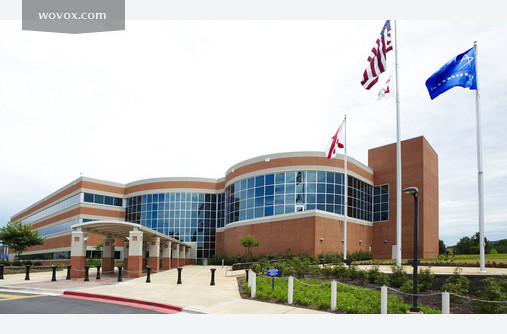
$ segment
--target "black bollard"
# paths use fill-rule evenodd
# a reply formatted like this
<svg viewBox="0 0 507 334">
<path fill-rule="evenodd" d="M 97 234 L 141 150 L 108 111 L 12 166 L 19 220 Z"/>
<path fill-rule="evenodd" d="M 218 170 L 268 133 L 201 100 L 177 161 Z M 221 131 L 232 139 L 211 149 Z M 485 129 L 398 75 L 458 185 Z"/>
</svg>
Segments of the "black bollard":
<svg viewBox="0 0 507 334">
<path fill-rule="evenodd" d="M 151 282 L 150 277 L 151 267 L 149 266 L 145 267 L 147 268 L 147 274 L 146 283 L 150 283 Z"/>
<path fill-rule="evenodd" d="M 214 268 L 209 269 L 211 270 L 211 281 L 210 285 L 213 286 L 215 285 L 215 271 L 216 269 Z"/>
<path fill-rule="evenodd" d="M 70 280 L 71 279 L 70 274 L 70 270 L 72 266 L 71 265 L 67 265 L 67 273 L 66 280 Z"/>
<path fill-rule="evenodd" d="M 54 265 L 52 265 L 52 277 L 51 281 L 56 281 L 56 266 Z"/>
<path fill-rule="evenodd" d="M 177 268 L 178 272 L 178 277 L 177 284 L 182 284 L 181 278 L 181 274 L 182 268 L 180 267 Z"/>
<path fill-rule="evenodd" d="M 0 264 L 0 279 L 4 279 L 4 264 Z"/>
<path fill-rule="evenodd" d="M 85 274 L 84 281 L 89 281 L 89 269 L 90 267 L 88 266 L 83 267 L 85 268 Z"/>
<path fill-rule="evenodd" d="M 119 266 L 118 269 L 118 281 L 122 281 L 122 266 Z"/>
<path fill-rule="evenodd" d="M 101 266 L 99 265 L 97 265 L 96 268 L 97 268 L 97 272 L 96 279 L 100 279 L 100 270 Z"/>
<path fill-rule="evenodd" d="M 26 265 L 26 273 L 25 280 L 30 280 L 29 273 L 30 269 L 30 265 Z"/>
</svg>

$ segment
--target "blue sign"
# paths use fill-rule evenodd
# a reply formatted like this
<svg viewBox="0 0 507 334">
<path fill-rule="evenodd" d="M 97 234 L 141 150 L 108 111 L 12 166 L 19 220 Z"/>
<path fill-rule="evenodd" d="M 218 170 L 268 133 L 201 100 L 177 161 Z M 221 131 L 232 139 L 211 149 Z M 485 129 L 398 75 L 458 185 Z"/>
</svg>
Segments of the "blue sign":
<svg viewBox="0 0 507 334">
<path fill-rule="evenodd" d="M 271 269 L 267 269 L 267 276 L 272 277 L 279 276 L 279 268 L 269 268 Z"/>
</svg>

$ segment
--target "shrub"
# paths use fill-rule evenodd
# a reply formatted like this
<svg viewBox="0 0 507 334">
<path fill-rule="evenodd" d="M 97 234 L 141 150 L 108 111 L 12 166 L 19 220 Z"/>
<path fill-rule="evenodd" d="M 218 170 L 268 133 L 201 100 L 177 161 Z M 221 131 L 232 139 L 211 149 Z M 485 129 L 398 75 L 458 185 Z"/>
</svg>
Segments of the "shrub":
<svg viewBox="0 0 507 334">
<path fill-rule="evenodd" d="M 403 284 L 400 288 L 401 291 L 403 292 L 412 294 L 413 292 L 413 280 L 408 280 L 403 283 Z M 420 286 L 418 283 L 417 288 L 417 293 L 419 293 L 421 291 Z"/>
<path fill-rule="evenodd" d="M 33 264 L 31 260 L 25 260 L 24 262 L 23 260 L 23 265 L 32 265 Z"/>
<path fill-rule="evenodd" d="M 86 264 L 88 266 L 92 267 L 96 267 L 97 265 L 101 265 L 101 260 L 99 259 L 87 259 Z"/>
<path fill-rule="evenodd" d="M 382 273 L 380 270 L 378 265 L 377 265 L 372 266 L 368 271 L 367 269 L 367 274 L 368 282 L 371 283 L 376 283 L 376 282 L 380 277 Z"/>
<path fill-rule="evenodd" d="M 463 295 L 468 293 L 469 289 L 469 280 L 465 276 L 461 275 L 461 268 L 456 268 L 453 275 L 449 277 L 446 281 L 442 286 L 441 290 L 449 292 L 454 294 Z M 455 296 L 451 296 L 451 299 L 455 300 L 456 298 Z"/>
<path fill-rule="evenodd" d="M 483 280 L 484 285 L 484 289 L 479 291 L 479 298 L 483 300 L 494 301 L 507 301 L 507 279 L 495 278 L 487 278 Z M 507 313 L 507 304 L 493 303 L 487 302 L 473 301 L 474 304 L 477 305 L 479 314 L 480 313 L 499 314 L 503 313 Z"/>
<path fill-rule="evenodd" d="M 16 260 L 12 262 L 12 266 L 22 266 L 23 264 L 21 261 L 17 260 Z"/>
<path fill-rule="evenodd" d="M 34 264 L 36 266 L 42 266 L 43 265 L 41 261 L 35 261 Z"/>
<path fill-rule="evenodd" d="M 401 266 L 393 266 L 391 267 L 392 273 L 389 279 L 389 285 L 392 287 L 399 288 L 408 280 L 408 276 L 407 275 Z"/>
<path fill-rule="evenodd" d="M 434 276 L 429 267 L 425 269 L 420 269 L 418 277 L 418 287 L 421 291 L 425 291 L 431 288 L 433 284 Z"/>
<path fill-rule="evenodd" d="M 0 260 L 0 264 L 4 264 L 4 266 L 11 266 L 12 263 L 10 261 L 6 260 Z"/>
</svg>

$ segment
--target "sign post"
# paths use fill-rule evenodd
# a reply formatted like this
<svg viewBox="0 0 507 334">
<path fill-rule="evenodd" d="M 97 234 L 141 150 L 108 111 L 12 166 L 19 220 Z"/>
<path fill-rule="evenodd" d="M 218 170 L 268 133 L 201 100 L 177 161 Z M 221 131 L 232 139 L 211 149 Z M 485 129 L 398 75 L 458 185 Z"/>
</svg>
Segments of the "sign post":
<svg viewBox="0 0 507 334">
<path fill-rule="evenodd" d="M 267 275 L 268 277 L 272 277 L 272 291 L 274 291 L 274 278 L 275 276 L 279 276 L 279 268 L 269 268 L 271 269 L 267 269 Z"/>
</svg>

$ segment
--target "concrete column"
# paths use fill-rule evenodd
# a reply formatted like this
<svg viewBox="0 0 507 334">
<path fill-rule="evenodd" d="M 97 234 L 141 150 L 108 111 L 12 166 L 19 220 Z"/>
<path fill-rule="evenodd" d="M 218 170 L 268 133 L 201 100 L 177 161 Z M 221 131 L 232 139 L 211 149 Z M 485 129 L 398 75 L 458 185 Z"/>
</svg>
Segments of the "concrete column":
<svg viewBox="0 0 507 334">
<path fill-rule="evenodd" d="M 123 244 L 124 244 L 123 261 L 123 269 L 126 270 L 128 269 L 128 257 L 129 247 L 129 243 L 128 241 L 124 241 Z"/>
<path fill-rule="evenodd" d="M 185 247 L 184 245 L 180 245 L 179 248 L 180 253 L 179 254 L 179 266 L 185 266 L 187 264 L 186 261 L 186 254 Z"/>
<path fill-rule="evenodd" d="M 180 266 L 179 257 L 180 251 L 179 253 L 180 248 L 178 244 L 173 244 L 172 249 L 172 261 L 171 266 L 172 268 L 176 268 Z"/>
<path fill-rule="evenodd" d="M 107 237 L 103 239 L 102 264 L 102 270 L 104 274 L 106 272 L 110 272 L 114 271 L 114 239 L 109 237 Z"/>
<path fill-rule="evenodd" d="M 127 277 L 132 278 L 142 277 L 143 249 L 143 244 L 144 246 L 143 237 L 143 232 L 136 230 L 129 232 L 129 241 L 128 264 L 128 273 Z"/>
<path fill-rule="evenodd" d="M 171 269 L 171 241 L 167 240 L 163 240 L 165 241 L 162 241 L 162 265 L 161 270 L 167 270 Z"/>
<path fill-rule="evenodd" d="M 144 242 L 143 241 L 142 250 L 142 267 L 143 271 L 145 269 L 147 265 L 146 261 L 147 255 L 147 247 L 148 243 Z"/>
<path fill-rule="evenodd" d="M 150 240 L 149 247 L 149 257 L 148 264 L 151 268 L 151 272 L 154 273 L 159 271 L 160 255 L 160 238 L 158 237 L 154 237 Z"/>
<path fill-rule="evenodd" d="M 87 234 L 79 230 L 77 231 L 72 231 L 71 238 L 71 252 L 70 265 L 72 266 L 71 271 L 71 278 L 82 278 L 85 276 L 84 269 L 86 262 L 86 239 Z"/>
</svg>

